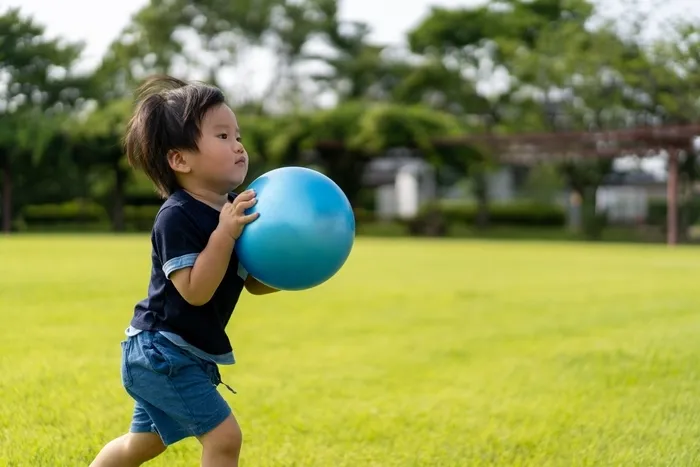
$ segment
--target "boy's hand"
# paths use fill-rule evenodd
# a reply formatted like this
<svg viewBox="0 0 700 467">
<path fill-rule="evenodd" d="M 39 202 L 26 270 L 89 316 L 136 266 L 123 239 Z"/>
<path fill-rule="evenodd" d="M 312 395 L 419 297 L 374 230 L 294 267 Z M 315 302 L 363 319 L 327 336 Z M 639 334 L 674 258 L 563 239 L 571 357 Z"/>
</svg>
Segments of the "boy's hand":
<svg viewBox="0 0 700 467">
<path fill-rule="evenodd" d="M 248 215 L 244 214 L 245 210 L 255 205 L 256 201 L 255 194 L 253 190 L 247 190 L 236 197 L 233 202 L 226 203 L 223 207 L 220 213 L 219 223 L 218 227 L 230 235 L 235 240 L 239 238 L 245 225 L 246 225 L 258 218 L 259 213 L 255 213 Z"/>
</svg>

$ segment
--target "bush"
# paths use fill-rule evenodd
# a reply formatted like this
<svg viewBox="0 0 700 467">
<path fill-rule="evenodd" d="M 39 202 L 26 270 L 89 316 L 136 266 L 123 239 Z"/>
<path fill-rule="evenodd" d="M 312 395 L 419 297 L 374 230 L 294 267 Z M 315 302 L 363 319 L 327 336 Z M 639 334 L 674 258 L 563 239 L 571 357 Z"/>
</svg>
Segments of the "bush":
<svg viewBox="0 0 700 467">
<path fill-rule="evenodd" d="M 124 210 L 125 222 L 127 230 L 144 231 L 150 231 L 153 225 L 154 220 L 157 213 L 160 208 L 160 205 L 141 205 L 137 206 L 125 206 Z"/>
<path fill-rule="evenodd" d="M 432 206 L 423 212 L 414 219 L 407 221 L 407 228 L 410 235 L 419 236 L 441 237 L 448 235 L 450 222 L 444 212 L 438 206 Z"/>
<path fill-rule="evenodd" d="M 679 203 L 679 220 L 685 225 L 692 225 L 697 224 L 700 220 L 700 199 L 692 199 L 688 201 Z M 648 208 L 647 224 L 655 226 L 666 226 L 667 206 L 666 200 L 650 200 Z"/>
<path fill-rule="evenodd" d="M 20 218 L 15 224 L 19 230 L 36 230 L 58 231 L 85 230 L 94 231 L 107 230 L 111 228 L 110 216 L 103 206 L 91 201 L 74 200 L 66 203 L 56 204 L 28 205 L 22 211 Z M 136 231 L 150 231 L 155 217 L 161 205 L 129 205 L 124 207 L 124 216 L 127 230 Z"/>
<path fill-rule="evenodd" d="M 529 203 L 514 203 L 510 204 L 493 204 L 488 207 L 490 225 L 505 226 L 515 226 L 560 227 L 565 225 L 566 217 L 564 209 L 558 206 Z M 439 208 L 449 223 L 475 225 L 477 210 L 477 205 L 446 205 Z"/>
<path fill-rule="evenodd" d="M 608 222 L 607 223 L 608 215 L 604 212 L 597 212 L 594 204 L 590 203 L 584 203 L 582 210 L 582 227 L 585 238 L 592 240 L 601 240 L 604 230 L 607 226 Z"/>
<path fill-rule="evenodd" d="M 352 210 L 354 215 L 356 224 L 359 225 L 373 222 L 376 220 L 374 212 L 361 207 L 357 207 Z"/>
<path fill-rule="evenodd" d="M 563 208 L 544 204 L 522 203 L 515 203 L 511 204 L 496 204 L 488 206 L 489 214 L 489 225 L 503 227 L 563 227 L 566 222 L 566 215 Z M 416 218 L 410 220 L 405 223 L 409 232 L 413 235 L 443 236 L 448 234 L 452 226 L 474 226 L 477 218 L 477 205 L 434 204 L 425 207 Z"/>
<path fill-rule="evenodd" d="M 92 201 L 76 200 L 59 204 L 28 205 L 23 208 L 21 215 L 23 222 L 28 228 L 40 226 L 55 226 L 59 225 L 70 226 L 78 226 L 100 224 L 110 221 L 107 213 L 102 206 Z"/>
</svg>

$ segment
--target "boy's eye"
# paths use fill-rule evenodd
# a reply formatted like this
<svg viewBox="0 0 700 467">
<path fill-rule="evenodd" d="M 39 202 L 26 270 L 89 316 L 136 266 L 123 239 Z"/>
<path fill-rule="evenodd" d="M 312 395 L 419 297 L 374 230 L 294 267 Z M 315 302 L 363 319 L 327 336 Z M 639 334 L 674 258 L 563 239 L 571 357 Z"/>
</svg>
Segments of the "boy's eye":
<svg viewBox="0 0 700 467">
<path fill-rule="evenodd" d="M 239 142 L 241 142 L 242 138 L 239 136 L 235 139 Z"/>
<path fill-rule="evenodd" d="M 228 135 L 224 133 L 217 136 L 220 137 L 222 139 L 227 139 L 228 137 Z"/>
</svg>

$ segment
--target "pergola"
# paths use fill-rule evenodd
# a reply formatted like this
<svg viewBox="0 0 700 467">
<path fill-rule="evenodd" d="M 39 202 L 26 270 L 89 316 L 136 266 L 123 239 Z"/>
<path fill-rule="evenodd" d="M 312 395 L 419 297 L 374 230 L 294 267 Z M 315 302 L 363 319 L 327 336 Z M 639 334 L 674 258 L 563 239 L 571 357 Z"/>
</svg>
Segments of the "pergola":
<svg viewBox="0 0 700 467">
<path fill-rule="evenodd" d="M 667 243 L 674 246 L 678 240 L 678 183 L 679 153 L 684 150 L 692 154 L 694 139 L 700 135 L 700 125 L 645 127 L 621 130 L 592 132 L 565 132 L 504 135 L 487 134 L 442 138 L 434 142 L 438 146 L 449 147 L 470 145 L 489 148 L 499 161 L 531 164 L 539 161 L 564 160 L 580 160 L 590 158 L 613 158 L 631 155 L 646 157 L 657 155 L 664 150 L 668 154 L 667 205 Z"/>
</svg>

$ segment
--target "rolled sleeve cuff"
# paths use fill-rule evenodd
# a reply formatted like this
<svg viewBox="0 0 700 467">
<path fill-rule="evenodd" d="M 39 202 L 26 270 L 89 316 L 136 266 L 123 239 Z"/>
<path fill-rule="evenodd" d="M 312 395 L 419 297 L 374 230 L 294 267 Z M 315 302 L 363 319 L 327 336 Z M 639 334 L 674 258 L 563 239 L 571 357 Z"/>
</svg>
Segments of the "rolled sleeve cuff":
<svg viewBox="0 0 700 467">
<path fill-rule="evenodd" d="M 172 273 L 180 269 L 194 266 L 196 260 L 198 256 L 198 253 L 192 253 L 173 258 L 171 259 L 164 264 L 162 269 L 167 279 L 169 279 Z"/>
<path fill-rule="evenodd" d="M 248 276 L 248 273 L 244 267 L 239 263 L 238 267 L 237 272 L 238 275 L 241 279 L 246 280 Z"/>
</svg>

